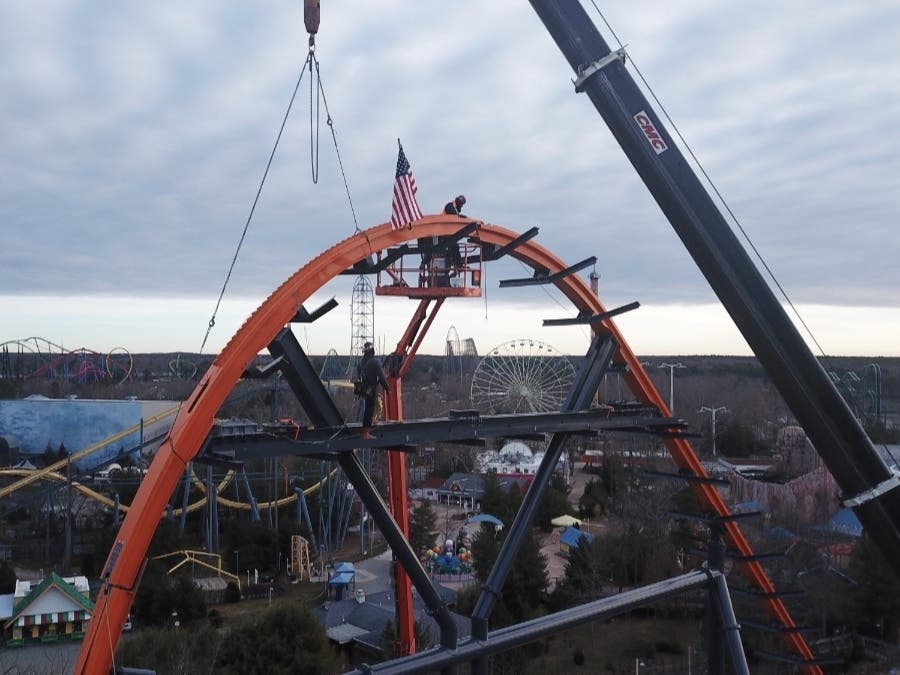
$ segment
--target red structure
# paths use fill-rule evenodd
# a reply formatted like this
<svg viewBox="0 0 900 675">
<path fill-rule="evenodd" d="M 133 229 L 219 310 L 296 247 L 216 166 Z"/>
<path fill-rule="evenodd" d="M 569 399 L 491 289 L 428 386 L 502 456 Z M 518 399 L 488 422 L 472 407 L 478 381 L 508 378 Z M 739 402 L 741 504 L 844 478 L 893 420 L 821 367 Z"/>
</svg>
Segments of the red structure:
<svg viewBox="0 0 900 675">
<path fill-rule="evenodd" d="M 407 229 L 393 230 L 389 222 L 357 233 L 323 252 L 287 279 L 240 327 L 183 405 L 167 438 L 163 441 L 121 527 L 102 571 L 101 587 L 74 672 L 80 674 L 107 673 L 140 581 L 139 577 L 154 531 L 189 462 L 198 454 L 211 429 L 217 412 L 249 365 L 298 314 L 298 309 L 322 286 L 337 275 L 414 238 L 434 237 L 452 239 L 466 236 L 484 250 L 501 251 L 548 275 L 580 314 L 600 316 L 607 311 L 585 281 L 576 274 L 564 274 L 568 265 L 540 245 L 501 226 L 472 222 L 468 227 L 457 216 L 426 216 Z M 625 367 L 623 378 L 637 398 L 668 415 L 668 407 L 609 316 L 592 322 L 592 331 L 612 334 L 618 345 L 611 361 Z M 796 627 L 783 602 L 774 595 L 775 588 L 758 561 L 752 559 L 752 549 L 734 520 L 724 523 L 726 544 L 746 558 L 740 565 L 747 578 L 764 593 L 764 602 L 773 618 L 790 630 Z M 422 297 L 419 308 L 395 353 L 411 359 L 443 298 Z M 665 443 L 678 467 L 698 477 L 708 476 L 686 438 L 665 438 Z M 400 456 L 391 460 L 391 500 L 395 519 L 406 527 L 405 467 Z M 712 484 L 695 483 L 693 487 L 701 504 L 722 517 L 729 515 L 728 508 Z M 391 380 L 396 401 L 388 401 L 388 415 L 399 418 L 402 414 L 399 403 L 403 370 L 401 362 Z M 801 633 L 791 630 L 787 638 L 794 650 L 809 659 L 810 650 Z M 413 640 L 407 637 L 405 649 L 414 650 Z M 426 290 L 417 284 L 410 297 Z M 432 301 L 436 303 L 431 315 L 426 312 Z M 461 224 L 468 232 L 461 236 Z"/>
</svg>

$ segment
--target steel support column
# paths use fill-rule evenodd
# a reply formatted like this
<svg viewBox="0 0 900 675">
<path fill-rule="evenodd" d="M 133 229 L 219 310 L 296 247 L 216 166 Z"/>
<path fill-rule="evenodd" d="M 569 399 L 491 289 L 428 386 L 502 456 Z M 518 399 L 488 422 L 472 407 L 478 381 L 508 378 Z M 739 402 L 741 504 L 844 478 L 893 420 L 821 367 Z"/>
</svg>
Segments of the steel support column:
<svg viewBox="0 0 900 675">
<path fill-rule="evenodd" d="M 708 668 L 709 675 L 724 675 L 725 671 L 724 651 L 722 638 L 723 624 L 715 587 L 710 586 L 707 592 L 707 599 L 704 618 Z M 721 526 L 713 522 L 710 526 L 708 550 L 708 567 L 717 572 L 723 572 L 725 556 L 725 545 L 722 537 Z"/>
<path fill-rule="evenodd" d="M 248 476 L 244 467 L 242 468 L 240 478 L 240 480 L 235 483 L 243 483 L 246 492 L 248 504 L 250 505 L 251 517 L 251 521 L 255 523 L 260 521 L 260 515 L 257 501 L 252 491 Z"/>
<path fill-rule="evenodd" d="M 737 622 L 725 576 L 721 574 L 714 577 L 713 586 L 715 598 L 715 606 L 717 610 L 720 630 L 723 635 L 730 656 L 731 672 L 737 675 L 749 675 L 749 669 L 740 634 L 740 626 Z"/>
<path fill-rule="evenodd" d="M 318 552 L 318 546 L 316 541 L 315 532 L 313 527 L 305 498 L 304 492 L 302 488 L 294 488 L 297 498 L 297 517 L 298 525 L 305 524 L 309 533 L 313 550 Z"/>
</svg>

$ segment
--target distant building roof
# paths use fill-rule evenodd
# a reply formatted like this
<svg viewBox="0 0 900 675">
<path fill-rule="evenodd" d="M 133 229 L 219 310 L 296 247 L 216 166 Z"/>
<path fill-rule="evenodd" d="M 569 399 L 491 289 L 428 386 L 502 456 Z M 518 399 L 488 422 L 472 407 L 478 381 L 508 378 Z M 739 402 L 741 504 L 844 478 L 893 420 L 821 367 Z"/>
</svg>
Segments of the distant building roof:
<svg viewBox="0 0 900 675">
<path fill-rule="evenodd" d="M 326 633 L 329 638 L 341 645 L 351 642 L 355 639 L 365 635 L 370 632 L 366 629 L 349 623 L 345 623 L 326 629 Z"/>
<path fill-rule="evenodd" d="M 395 598 L 391 590 L 367 595 L 366 602 L 360 603 L 354 597 L 326 604 L 315 609 L 314 613 L 325 628 L 329 638 L 340 644 L 354 642 L 373 651 L 380 651 L 383 633 L 387 623 L 394 620 L 395 612 Z M 413 606 L 415 619 L 428 630 L 433 642 L 438 643 L 440 630 L 435 620 L 430 614 L 421 598 L 414 592 L 413 597 Z M 471 624 L 467 617 L 451 612 L 460 638 L 467 637 L 471 634 Z M 455 600 L 456 592 L 438 584 L 437 588 L 445 603 L 452 604 Z"/>
<path fill-rule="evenodd" d="M 216 591 L 222 591 L 226 589 L 227 585 L 227 581 L 221 577 L 206 577 L 204 578 L 195 578 L 194 583 L 200 590 L 209 592 Z"/>
<path fill-rule="evenodd" d="M 484 490 L 485 476 L 478 474 L 455 472 L 444 481 L 439 490 L 442 493 L 462 493 L 472 496 L 479 496 L 483 494 Z"/>
<path fill-rule="evenodd" d="M 329 580 L 328 584 L 332 586 L 348 585 L 354 581 L 354 574 L 350 572 L 342 572 L 334 574 Z"/>
<path fill-rule="evenodd" d="M 460 494 L 479 499 L 484 493 L 486 478 L 484 474 L 479 474 L 455 472 L 448 478 L 444 482 L 439 490 L 439 494 Z M 513 484 L 524 490 L 530 483 L 533 477 L 527 476 L 512 477 L 508 476 L 497 476 L 501 490 L 508 491 Z"/>
<path fill-rule="evenodd" d="M 731 513 L 740 513 L 763 512 L 765 511 L 764 505 L 756 501 L 748 501 L 733 505 L 731 508 Z"/>
<path fill-rule="evenodd" d="M 583 537 L 588 544 L 592 542 L 594 538 L 594 536 L 587 532 L 573 527 L 568 527 L 562 534 L 560 538 L 561 544 L 565 544 L 572 548 L 578 545 Z"/>
<path fill-rule="evenodd" d="M 861 536 L 863 531 L 862 525 L 851 509 L 847 508 L 843 508 L 836 513 L 829 522 L 829 529 L 855 537 Z"/>
</svg>

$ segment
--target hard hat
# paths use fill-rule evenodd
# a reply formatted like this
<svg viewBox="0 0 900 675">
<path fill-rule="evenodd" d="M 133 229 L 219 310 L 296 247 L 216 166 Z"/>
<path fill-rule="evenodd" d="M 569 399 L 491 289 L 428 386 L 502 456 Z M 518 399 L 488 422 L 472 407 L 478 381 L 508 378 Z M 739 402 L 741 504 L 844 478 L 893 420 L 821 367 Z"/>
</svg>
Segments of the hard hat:
<svg viewBox="0 0 900 675">
<path fill-rule="evenodd" d="M 457 195 L 456 201 L 460 203 L 460 204 L 464 204 L 466 203 L 466 199 L 464 195 L 459 195 L 458 197 Z"/>
</svg>

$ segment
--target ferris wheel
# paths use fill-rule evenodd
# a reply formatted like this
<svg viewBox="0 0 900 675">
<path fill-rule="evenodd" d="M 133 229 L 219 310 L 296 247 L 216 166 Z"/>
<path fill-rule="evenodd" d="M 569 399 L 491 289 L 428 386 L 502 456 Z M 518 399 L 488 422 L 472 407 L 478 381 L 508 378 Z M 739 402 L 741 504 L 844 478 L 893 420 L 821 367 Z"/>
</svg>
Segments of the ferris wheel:
<svg viewBox="0 0 900 675">
<path fill-rule="evenodd" d="M 569 359 L 552 346 L 536 340 L 518 339 L 501 344 L 490 351 L 481 361 L 473 374 L 470 393 L 473 405 L 483 412 L 494 414 L 559 411 L 574 379 L 575 369 Z"/>
</svg>

